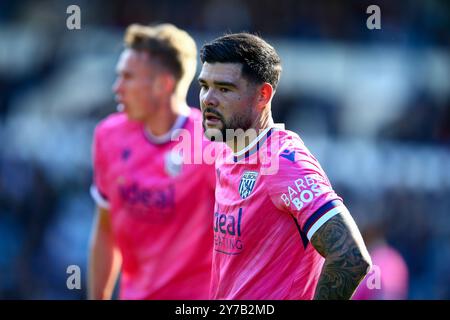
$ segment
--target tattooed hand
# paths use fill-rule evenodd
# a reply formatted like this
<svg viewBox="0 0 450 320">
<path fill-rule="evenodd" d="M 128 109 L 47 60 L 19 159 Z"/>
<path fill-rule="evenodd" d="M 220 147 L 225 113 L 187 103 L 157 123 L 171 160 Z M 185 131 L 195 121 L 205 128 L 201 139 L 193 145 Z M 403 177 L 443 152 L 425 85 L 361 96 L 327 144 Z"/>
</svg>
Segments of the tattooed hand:
<svg viewBox="0 0 450 320">
<path fill-rule="evenodd" d="M 353 219 L 348 212 L 339 214 L 333 217 L 317 230 L 311 239 L 311 243 L 320 254 L 326 259 L 317 285 L 314 299 L 330 299 L 334 300 L 341 299 L 350 299 L 360 282 L 367 273 L 370 268 L 371 260 L 359 231 Z"/>
</svg>

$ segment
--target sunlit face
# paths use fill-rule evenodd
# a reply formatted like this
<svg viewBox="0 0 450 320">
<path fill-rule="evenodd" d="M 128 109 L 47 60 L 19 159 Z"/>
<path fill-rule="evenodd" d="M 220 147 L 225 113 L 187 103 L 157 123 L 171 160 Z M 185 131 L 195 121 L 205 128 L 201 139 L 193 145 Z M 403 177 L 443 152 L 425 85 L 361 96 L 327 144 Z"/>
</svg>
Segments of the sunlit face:
<svg viewBox="0 0 450 320">
<path fill-rule="evenodd" d="M 211 63 L 204 62 L 199 78 L 199 83 L 201 88 L 199 96 L 201 108 L 203 115 L 203 126 L 205 130 L 205 137 L 210 138 L 220 132 L 225 142 L 226 136 L 226 130 L 231 129 L 235 130 L 240 129 L 246 130 L 251 128 L 257 116 L 256 107 L 257 94 L 256 86 L 243 77 L 241 71 L 242 65 L 238 63 Z"/>
<path fill-rule="evenodd" d="M 122 53 L 117 64 L 116 69 L 117 76 L 113 88 L 115 95 L 116 101 L 127 115 L 129 119 L 143 121 L 152 115 L 152 107 L 155 103 L 157 96 L 154 84 L 157 73 L 154 66 L 150 62 L 150 56 L 145 52 L 138 51 L 131 49 L 125 49 Z"/>
</svg>

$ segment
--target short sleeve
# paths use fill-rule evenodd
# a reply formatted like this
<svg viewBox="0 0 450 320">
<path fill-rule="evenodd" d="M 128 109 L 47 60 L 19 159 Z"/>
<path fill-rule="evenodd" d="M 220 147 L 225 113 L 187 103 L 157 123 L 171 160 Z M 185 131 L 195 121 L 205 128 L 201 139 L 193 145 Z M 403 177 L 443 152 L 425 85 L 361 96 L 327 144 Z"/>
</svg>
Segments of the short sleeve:
<svg viewBox="0 0 450 320">
<path fill-rule="evenodd" d="M 107 168 L 107 164 L 106 153 L 103 147 L 102 143 L 104 142 L 101 138 L 101 129 L 98 125 L 94 132 L 94 135 L 92 147 L 94 180 L 91 186 L 90 191 L 91 195 L 98 206 L 99 206 L 108 210 L 110 205 L 108 200 L 107 185 L 106 172 Z"/>
<path fill-rule="evenodd" d="M 279 163 L 279 169 L 275 175 L 268 176 L 268 192 L 272 201 L 277 208 L 286 212 L 294 217 L 301 231 L 310 240 L 315 232 L 327 221 L 336 214 L 346 211 L 341 198 L 334 192 L 328 179 L 317 160 L 308 152 L 296 149 L 286 149 L 280 154 Z"/>
</svg>

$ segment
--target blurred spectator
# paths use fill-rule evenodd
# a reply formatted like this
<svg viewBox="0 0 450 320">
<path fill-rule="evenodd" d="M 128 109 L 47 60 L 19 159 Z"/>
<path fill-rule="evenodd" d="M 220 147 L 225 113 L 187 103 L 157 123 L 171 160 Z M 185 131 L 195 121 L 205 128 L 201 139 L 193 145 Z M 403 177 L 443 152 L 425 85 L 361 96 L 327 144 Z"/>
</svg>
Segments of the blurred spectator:
<svg viewBox="0 0 450 320">
<path fill-rule="evenodd" d="M 375 226 L 372 226 L 367 228 L 362 232 L 372 260 L 373 266 L 371 270 L 362 282 L 361 282 L 352 299 L 355 300 L 404 300 L 408 298 L 408 268 L 401 254 L 393 247 L 388 244 L 382 235 L 382 231 Z"/>
</svg>

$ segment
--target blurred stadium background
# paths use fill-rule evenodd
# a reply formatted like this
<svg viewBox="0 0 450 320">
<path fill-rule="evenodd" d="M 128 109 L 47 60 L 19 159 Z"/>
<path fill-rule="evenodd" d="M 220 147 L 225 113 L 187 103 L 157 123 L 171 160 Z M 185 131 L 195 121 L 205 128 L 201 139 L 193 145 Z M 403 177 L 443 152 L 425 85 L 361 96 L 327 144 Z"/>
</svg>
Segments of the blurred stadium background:
<svg viewBox="0 0 450 320">
<path fill-rule="evenodd" d="M 103 117 L 116 109 L 111 90 L 124 29 L 130 23 L 171 22 L 192 32 L 199 46 L 226 31 L 255 31 L 272 42 L 282 56 L 284 72 L 273 106 L 275 119 L 300 134 L 317 157 L 368 239 L 383 237 L 402 255 L 409 269 L 408 299 L 450 299 L 450 61 L 450 2 L 443 0 L 417 1 L 349 1 L 253 0 L 87 1 L 24 1 L 0 0 L 0 299 L 85 299 L 88 244 L 94 206 L 88 192 L 91 180 L 91 141 L 94 125 Z M 80 265 L 83 280 L 81 290 L 67 290 L 67 265 Z M 81 7 L 81 30 L 68 30 L 66 9 L 71 3 Z M 371 3 L 381 7 L 381 30 L 368 30 L 366 9 Z M 190 90 L 189 103 L 198 106 L 198 87 L 195 83 Z"/>
</svg>

